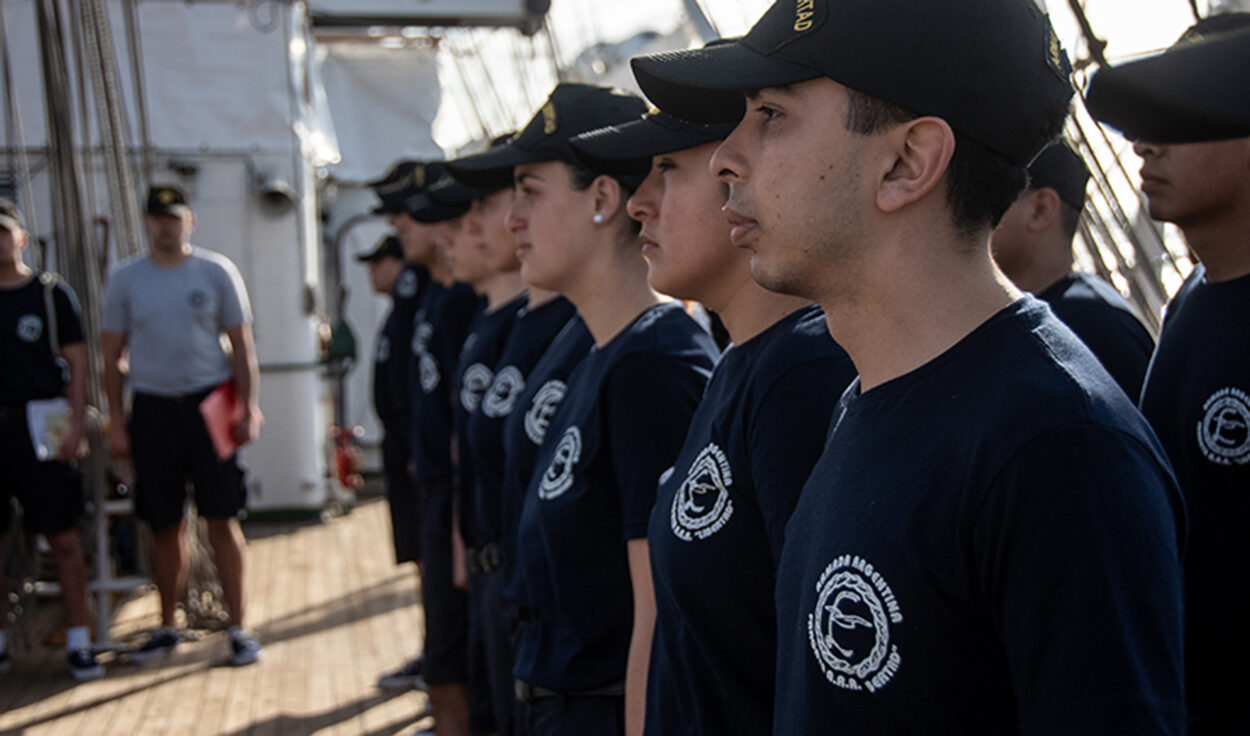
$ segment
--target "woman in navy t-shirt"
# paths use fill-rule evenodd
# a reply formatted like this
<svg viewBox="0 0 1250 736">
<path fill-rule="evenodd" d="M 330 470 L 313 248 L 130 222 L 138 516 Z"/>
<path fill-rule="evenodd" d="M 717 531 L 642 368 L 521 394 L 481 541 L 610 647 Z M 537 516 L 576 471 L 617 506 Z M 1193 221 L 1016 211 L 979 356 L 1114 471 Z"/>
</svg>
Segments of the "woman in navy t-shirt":
<svg viewBox="0 0 1250 736">
<path fill-rule="evenodd" d="M 584 161 L 615 170 L 649 172 L 627 205 L 631 216 L 642 223 L 641 236 L 652 288 L 685 299 L 697 300 L 720 317 L 733 342 L 716 367 L 673 468 L 660 484 L 648 531 L 657 613 L 647 688 L 646 734 L 763 734 L 771 729 L 776 646 L 773 586 L 783 532 L 807 475 L 822 450 L 833 406 L 856 373 L 847 355 L 829 336 L 822 310 L 803 299 L 766 291 L 751 279 L 751 252 L 734 247 L 722 212 L 727 189 L 707 172 L 712 153 L 734 125 L 695 125 L 655 112 L 634 123 L 581 136 L 574 144 Z"/>
<path fill-rule="evenodd" d="M 517 189 L 508 222 L 516 238 L 525 281 L 561 293 L 573 303 L 594 340 L 594 348 L 569 377 L 566 395 L 550 419 L 521 512 L 517 551 L 524 622 L 519 630 L 516 663 L 520 734 L 595 733 L 641 733 L 653 600 L 646 536 L 658 478 L 676 456 L 714 360 L 715 346 L 678 303 L 666 301 L 650 288 L 634 224 L 626 212 L 629 182 L 577 164 L 567 141 L 579 132 L 638 119 L 642 102 L 609 89 L 560 84 L 529 125 L 512 141 L 510 155 L 482 154 L 477 169 L 508 165 Z"/>
</svg>

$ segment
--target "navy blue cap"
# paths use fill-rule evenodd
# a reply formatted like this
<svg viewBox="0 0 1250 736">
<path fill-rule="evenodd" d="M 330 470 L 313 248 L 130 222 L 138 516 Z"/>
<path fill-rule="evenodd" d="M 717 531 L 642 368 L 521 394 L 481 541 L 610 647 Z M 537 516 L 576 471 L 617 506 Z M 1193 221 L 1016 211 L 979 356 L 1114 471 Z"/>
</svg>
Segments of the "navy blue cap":
<svg viewBox="0 0 1250 736">
<path fill-rule="evenodd" d="M 379 198 L 380 204 L 372 210 L 372 214 L 394 214 L 405 211 L 404 203 L 444 176 L 446 172 L 442 162 L 405 160 L 399 162 L 392 167 L 385 176 L 368 184 Z"/>
<path fill-rule="evenodd" d="M 571 145 L 581 163 L 591 169 L 615 175 L 645 175 L 650 171 L 652 157 L 723 140 L 734 130 L 735 123 L 697 123 L 680 119 L 654 108 L 637 120 L 625 124 L 601 128 L 572 138 Z"/>
<path fill-rule="evenodd" d="M 822 77 L 919 114 L 941 117 L 955 130 L 1016 164 L 1025 165 L 1050 142 L 1068 108 L 1071 95 L 1070 64 L 1048 19 L 1033 0 L 952 0 L 920 3 L 904 0 L 777 0 L 745 37 L 735 43 L 633 58 L 631 65 L 641 89 L 660 109 L 682 118 L 706 122 L 729 122 L 742 118 L 744 91 L 789 85 Z"/>
<path fill-rule="evenodd" d="M 454 177 L 473 186 L 501 188 L 512 185 L 512 168 L 518 164 L 557 160 L 576 163 L 577 159 L 569 142 L 574 136 L 587 131 L 636 119 L 646 110 L 645 103 L 638 97 L 622 90 L 582 84 L 561 83 L 557 86 L 528 124 L 504 145 L 449 163 L 447 167 Z"/>
<path fill-rule="evenodd" d="M 391 235 L 381 239 L 371 251 L 356 256 L 356 261 L 367 263 L 371 263 L 388 257 L 400 260 L 404 260 L 404 255 L 401 243 L 397 236 Z"/>
<path fill-rule="evenodd" d="M 1082 158 L 1065 143 L 1060 142 L 1054 144 L 1043 150 L 1028 167 L 1030 188 L 1050 188 L 1055 190 L 1061 199 L 1079 210 L 1084 207 L 1086 187 L 1090 176 L 1089 170 Z"/>
<path fill-rule="evenodd" d="M 166 214 L 183 215 L 191 212 L 185 192 L 179 187 L 171 185 L 154 185 L 149 189 L 146 201 L 145 213 L 152 215 L 161 215 Z"/>
<path fill-rule="evenodd" d="M 1191 27 L 1173 47 L 1161 54 L 1101 70 L 1092 78 L 1087 94 L 1087 107 L 1095 118 L 1121 131 L 1130 139 L 1162 143 L 1186 143 L 1250 137 L 1250 13 L 1230 13 L 1208 17 Z"/>
</svg>

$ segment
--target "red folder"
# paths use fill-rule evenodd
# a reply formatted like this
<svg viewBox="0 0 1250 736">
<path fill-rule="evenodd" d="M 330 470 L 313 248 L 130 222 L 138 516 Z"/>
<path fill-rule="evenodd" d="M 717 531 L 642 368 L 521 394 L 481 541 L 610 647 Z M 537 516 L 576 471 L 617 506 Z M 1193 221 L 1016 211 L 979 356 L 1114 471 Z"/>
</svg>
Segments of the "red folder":
<svg viewBox="0 0 1250 736">
<path fill-rule="evenodd" d="M 224 461 L 235 455 L 241 445 L 234 438 L 234 424 L 244 416 L 244 408 L 239 400 L 232 382 L 228 381 L 221 384 L 200 402 L 199 408 L 219 459 Z"/>
</svg>

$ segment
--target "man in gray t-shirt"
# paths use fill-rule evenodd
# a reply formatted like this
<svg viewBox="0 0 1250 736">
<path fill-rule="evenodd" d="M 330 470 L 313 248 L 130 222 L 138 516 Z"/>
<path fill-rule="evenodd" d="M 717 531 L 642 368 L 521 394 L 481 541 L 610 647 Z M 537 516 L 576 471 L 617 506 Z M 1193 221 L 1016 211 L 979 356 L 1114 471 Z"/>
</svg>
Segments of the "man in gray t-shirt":
<svg viewBox="0 0 1250 736">
<path fill-rule="evenodd" d="M 236 266 L 224 256 L 192 246 L 188 240 L 196 222 L 183 192 L 176 187 L 156 186 L 149 193 L 143 222 L 151 244 L 148 254 L 125 261 L 112 272 L 105 287 L 102 321 L 105 389 L 110 409 L 109 444 L 115 456 L 132 458 L 136 477 L 136 512 L 154 531 L 153 572 L 162 602 L 162 625 L 131 657 L 140 662 L 172 649 L 180 639 L 175 626 L 175 608 L 186 576 L 187 562 L 182 540 L 186 481 L 192 480 L 198 513 L 205 518 L 231 621 L 232 664 L 239 665 L 254 663 L 262 653 L 255 635 L 244 628 L 244 538 L 237 518 L 246 501 L 243 474 L 235 454 L 221 460 L 200 410 L 201 402 L 220 385 L 234 390 L 239 408 L 228 429 L 239 446 L 255 438 L 261 418 L 256 393 L 258 378 L 247 293 Z M 128 424 L 123 396 L 122 352 L 127 350 L 133 399 Z"/>
</svg>

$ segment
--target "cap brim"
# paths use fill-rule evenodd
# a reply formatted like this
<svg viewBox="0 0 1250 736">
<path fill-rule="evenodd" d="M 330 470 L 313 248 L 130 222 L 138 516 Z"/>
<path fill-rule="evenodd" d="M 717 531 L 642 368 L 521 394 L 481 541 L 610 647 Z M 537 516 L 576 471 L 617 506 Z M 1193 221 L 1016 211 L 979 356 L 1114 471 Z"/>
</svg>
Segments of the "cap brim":
<svg viewBox="0 0 1250 736">
<path fill-rule="evenodd" d="M 507 184 L 502 184 L 498 186 L 482 187 L 473 186 L 454 178 L 444 179 L 446 183 L 440 182 L 427 190 L 428 197 L 435 202 L 446 206 L 453 207 L 468 205 L 476 200 L 483 199 L 503 189 L 511 187 L 512 183 L 510 174 Z"/>
<path fill-rule="evenodd" d="M 682 119 L 706 123 L 726 123 L 740 121 L 744 112 L 743 92 L 798 83 L 823 76 L 820 71 L 762 55 L 747 48 L 739 41 L 689 50 L 665 52 L 631 59 L 631 67 L 641 90 L 661 110 Z"/>
<path fill-rule="evenodd" d="M 22 224 L 14 218 L 2 215 L 0 215 L 0 226 L 10 231 L 23 230 L 24 228 Z"/>
<path fill-rule="evenodd" d="M 405 210 L 410 217 L 421 224 L 436 224 L 454 219 L 466 213 L 469 209 L 469 203 L 449 205 L 434 200 L 426 191 L 410 199 L 405 206 Z"/>
<path fill-rule="evenodd" d="M 542 160 L 538 155 L 511 145 L 504 145 L 444 164 L 448 171 L 456 180 L 473 187 L 496 190 L 513 185 L 513 167 L 520 164 L 536 162 Z"/>
<path fill-rule="evenodd" d="M 1176 48 L 1152 57 L 1101 70 L 1093 77 L 1087 93 L 1087 107 L 1095 118 L 1121 131 L 1130 139 L 1162 143 L 1183 143 L 1232 139 L 1250 136 L 1250 95 L 1245 94 L 1246 70 L 1250 68 L 1250 30 L 1222 35 L 1186 46 Z"/>
<path fill-rule="evenodd" d="M 146 214 L 153 215 L 176 215 L 181 216 L 187 214 L 191 211 L 189 206 L 185 205 L 171 205 L 160 207 L 149 207 L 145 209 Z"/>
<path fill-rule="evenodd" d="M 612 126 L 582 134 L 572 139 L 571 144 L 579 159 L 591 169 L 617 175 L 644 175 L 650 170 L 652 157 L 723 140 L 733 129 L 735 123 L 720 123 L 710 126 L 687 123 L 678 125 L 669 125 L 653 116 L 618 126 Z"/>
</svg>

